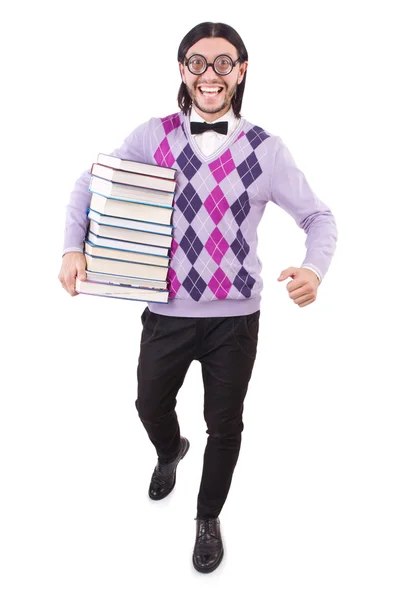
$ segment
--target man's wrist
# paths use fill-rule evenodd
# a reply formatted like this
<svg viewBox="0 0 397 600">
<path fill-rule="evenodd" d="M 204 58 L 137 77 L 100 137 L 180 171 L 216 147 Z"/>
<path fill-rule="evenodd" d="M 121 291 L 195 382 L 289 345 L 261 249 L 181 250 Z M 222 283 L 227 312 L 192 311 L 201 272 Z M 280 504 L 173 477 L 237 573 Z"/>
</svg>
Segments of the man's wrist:
<svg viewBox="0 0 397 600">
<path fill-rule="evenodd" d="M 321 277 L 317 270 L 311 266 L 310 266 L 303 264 L 301 268 L 304 268 L 310 270 L 314 273 L 315 273 L 318 279 L 320 285 L 321 281 Z"/>
<path fill-rule="evenodd" d="M 84 252 L 81 248 L 75 247 L 70 247 L 72 248 L 67 248 L 64 250 L 63 251 L 62 257 L 66 254 L 70 252 L 78 252 L 84 254 Z"/>
</svg>

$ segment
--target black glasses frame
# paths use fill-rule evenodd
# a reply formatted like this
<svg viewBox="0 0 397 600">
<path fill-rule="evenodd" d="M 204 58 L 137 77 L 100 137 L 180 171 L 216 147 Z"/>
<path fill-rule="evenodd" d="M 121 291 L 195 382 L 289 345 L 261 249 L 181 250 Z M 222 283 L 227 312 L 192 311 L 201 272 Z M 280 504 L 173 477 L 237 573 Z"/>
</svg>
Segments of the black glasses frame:
<svg viewBox="0 0 397 600">
<path fill-rule="evenodd" d="M 213 68 L 214 72 L 221 76 L 225 76 L 231 73 L 234 68 L 237 64 L 237 63 L 242 61 L 239 56 L 234 62 L 230 56 L 223 54 L 217 56 L 212 63 L 207 62 L 207 59 L 203 55 L 199 54 L 194 54 L 188 58 L 185 56 L 185 66 L 187 66 L 189 71 L 194 75 L 201 75 L 206 72 L 206 71 L 210 66 Z M 218 71 L 215 66 L 216 61 L 221 57 L 225 57 L 231 60 L 231 66 L 229 71 L 223 73 Z M 195 57 L 202 58 L 206 66 L 202 71 L 198 72 L 193 71 L 190 67 L 190 60 Z"/>
</svg>

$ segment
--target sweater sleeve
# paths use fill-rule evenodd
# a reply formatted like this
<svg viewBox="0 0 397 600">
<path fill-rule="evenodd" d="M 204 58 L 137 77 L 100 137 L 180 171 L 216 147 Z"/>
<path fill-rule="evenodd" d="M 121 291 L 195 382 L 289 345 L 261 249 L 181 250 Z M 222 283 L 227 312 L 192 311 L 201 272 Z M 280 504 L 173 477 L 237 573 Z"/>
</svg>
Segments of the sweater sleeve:
<svg viewBox="0 0 397 600">
<path fill-rule="evenodd" d="M 71 194 L 69 203 L 66 208 L 66 214 L 64 238 L 63 254 L 70 251 L 79 251 L 83 252 L 85 238 L 88 225 L 88 219 L 87 215 L 91 199 L 91 193 L 89 190 L 89 186 L 91 175 L 89 169 L 82 173 L 76 182 L 73 190 Z M 132 132 L 124 141 L 121 146 L 113 151 L 111 155 L 124 159 L 142 162 L 148 162 L 146 154 L 147 126 L 149 122 L 141 125 Z"/>
<path fill-rule="evenodd" d="M 328 269 L 335 251 L 337 239 L 337 229 L 334 216 L 331 211 L 315 194 L 310 187 L 304 175 L 297 167 L 291 154 L 280 138 L 278 138 L 275 154 L 271 180 L 271 200 L 293 217 L 298 226 L 306 232 L 306 255 L 301 266 L 310 267 L 318 274 L 321 281 Z"/>
</svg>

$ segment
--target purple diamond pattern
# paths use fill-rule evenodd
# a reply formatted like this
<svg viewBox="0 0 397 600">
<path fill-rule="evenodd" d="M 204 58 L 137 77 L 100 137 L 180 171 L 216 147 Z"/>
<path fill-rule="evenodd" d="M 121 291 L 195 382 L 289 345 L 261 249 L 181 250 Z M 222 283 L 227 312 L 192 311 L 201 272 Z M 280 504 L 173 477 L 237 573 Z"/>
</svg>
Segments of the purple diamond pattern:
<svg viewBox="0 0 397 600">
<path fill-rule="evenodd" d="M 183 286 L 194 300 L 199 301 L 206 288 L 206 282 L 202 279 L 197 271 L 192 267 L 189 272 L 187 277 L 183 282 Z"/>
<path fill-rule="evenodd" d="M 230 289 L 232 285 L 232 283 L 228 278 L 221 268 L 218 268 L 209 282 L 208 286 L 214 294 L 216 298 L 221 299 L 225 299 L 228 295 Z"/>
<path fill-rule="evenodd" d="M 253 287 L 255 283 L 255 279 L 250 276 L 244 267 L 241 268 L 232 284 L 240 291 L 240 292 L 244 297 L 249 298 L 251 295 Z"/>
<path fill-rule="evenodd" d="M 202 205 L 202 201 L 190 183 L 188 183 L 177 198 L 176 205 L 180 211 L 181 211 L 188 222 L 191 223 L 198 212 Z"/>
<path fill-rule="evenodd" d="M 175 270 L 170 267 L 168 270 L 168 280 L 170 285 L 169 286 L 169 297 L 175 297 L 178 291 L 181 286 L 181 284 L 176 274 Z"/>
<path fill-rule="evenodd" d="M 212 257 L 215 262 L 220 265 L 223 257 L 226 253 L 229 247 L 227 240 L 223 237 L 219 229 L 216 227 L 211 234 L 207 241 L 205 245 L 207 251 Z"/>
<path fill-rule="evenodd" d="M 208 165 L 214 177 L 218 184 L 233 171 L 236 167 L 231 154 L 230 150 L 225 151 L 218 159 Z"/>
<path fill-rule="evenodd" d="M 248 253 L 250 248 L 248 244 L 244 238 L 240 229 L 237 230 L 236 238 L 230 246 L 230 247 L 241 264 L 243 263 Z"/>
<path fill-rule="evenodd" d="M 247 132 L 246 136 L 254 150 L 266 139 L 270 136 L 262 129 L 260 127 L 254 126 L 252 129 Z"/>
<path fill-rule="evenodd" d="M 154 158 L 159 166 L 163 166 L 172 167 L 175 161 L 175 159 L 171 151 L 167 138 L 164 138 L 154 154 Z"/>
<path fill-rule="evenodd" d="M 203 245 L 193 228 L 189 225 L 184 235 L 181 240 L 179 245 L 182 249 L 188 258 L 191 264 L 193 265 L 197 259 L 201 252 L 204 246 Z"/>
<path fill-rule="evenodd" d="M 246 189 L 262 174 L 262 170 L 258 162 L 255 152 L 253 152 L 236 168 L 244 185 Z"/>
<path fill-rule="evenodd" d="M 216 225 L 220 222 L 229 207 L 229 205 L 220 187 L 217 186 L 206 199 L 204 203 L 205 208 Z"/>
<path fill-rule="evenodd" d="M 239 226 L 241 226 L 241 224 L 247 216 L 250 210 L 250 206 L 248 193 L 245 191 L 230 207 L 235 219 Z"/>
<path fill-rule="evenodd" d="M 202 164 L 195 154 L 193 152 L 189 144 L 187 144 L 184 149 L 178 157 L 176 161 L 186 178 L 190 181 L 196 173 Z"/>
<path fill-rule="evenodd" d="M 164 118 L 161 119 L 166 136 L 167 135 L 173 130 L 180 126 L 181 124 L 180 120 L 179 115 L 180 114 L 176 113 Z"/>
</svg>

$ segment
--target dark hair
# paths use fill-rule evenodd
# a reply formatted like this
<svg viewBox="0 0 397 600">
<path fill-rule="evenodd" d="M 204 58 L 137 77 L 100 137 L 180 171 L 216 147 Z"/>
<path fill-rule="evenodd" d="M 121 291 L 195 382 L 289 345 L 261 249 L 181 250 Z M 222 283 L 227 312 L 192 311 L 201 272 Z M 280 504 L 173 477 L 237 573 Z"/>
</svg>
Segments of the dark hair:
<svg viewBox="0 0 397 600">
<path fill-rule="evenodd" d="M 248 53 L 244 44 L 240 36 L 237 31 L 227 24 L 221 23 L 204 22 L 196 26 L 188 32 L 182 40 L 179 47 L 177 57 L 179 62 L 184 64 L 186 54 L 190 47 L 203 38 L 217 37 L 227 39 L 236 49 L 241 63 L 248 60 Z M 242 81 L 238 86 L 235 94 L 232 100 L 232 105 L 233 111 L 236 117 L 241 117 L 240 113 L 244 91 L 247 72 L 245 72 Z M 187 114 L 191 106 L 192 101 L 188 92 L 186 84 L 182 81 L 178 94 L 178 105 L 184 114 Z"/>
</svg>

